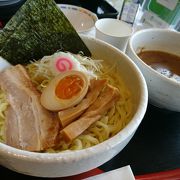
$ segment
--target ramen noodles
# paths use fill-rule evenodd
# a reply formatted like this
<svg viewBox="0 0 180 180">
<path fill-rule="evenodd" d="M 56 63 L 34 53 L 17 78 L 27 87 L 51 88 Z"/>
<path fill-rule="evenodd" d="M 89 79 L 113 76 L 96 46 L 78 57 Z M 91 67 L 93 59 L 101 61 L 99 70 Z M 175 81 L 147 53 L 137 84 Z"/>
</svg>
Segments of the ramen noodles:
<svg viewBox="0 0 180 180">
<path fill-rule="evenodd" d="M 94 123 L 87 129 L 81 134 L 70 142 L 64 141 L 66 140 L 62 140 L 53 148 L 49 148 L 43 152 L 57 152 L 67 150 L 78 150 L 90 147 L 100 143 L 115 135 L 122 129 L 123 129 L 130 120 L 132 116 L 132 99 L 131 94 L 123 81 L 119 75 L 118 70 L 115 65 L 113 67 L 109 67 L 103 60 L 93 60 L 80 54 L 76 55 L 67 53 L 67 57 L 73 56 L 73 61 L 74 65 L 71 66 L 73 71 L 81 71 L 87 74 L 90 79 L 106 79 L 108 84 L 118 89 L 120 93 L 121 98 L 115 102 L 115 104 L 98 120 Z M 47 86 L 49 85 L 53 78 L 55 78 L 57 74 L 57 62 L 54 61 L 56 70 L 52 69 L 53 58 L 57 56 L 57 54 L 52 56 L 47 56 L 38 61 L 34 61 L 27 65 L 26 66 L 27 71 L 32 81 L 35 85 L 38 90 L 42 93 Z M 0 141 L 5 142 L 4 130 L 5 125 L 6 113 L 5 113 L 8 107 L 8 103 L 6 98 L 6 94 L 0 89 Z M 68 69 L 69 67 L 68 57 L 64 65 L 64 69 Z M 76 64 L 76 58 L 79 61 Z"/>
</svg>

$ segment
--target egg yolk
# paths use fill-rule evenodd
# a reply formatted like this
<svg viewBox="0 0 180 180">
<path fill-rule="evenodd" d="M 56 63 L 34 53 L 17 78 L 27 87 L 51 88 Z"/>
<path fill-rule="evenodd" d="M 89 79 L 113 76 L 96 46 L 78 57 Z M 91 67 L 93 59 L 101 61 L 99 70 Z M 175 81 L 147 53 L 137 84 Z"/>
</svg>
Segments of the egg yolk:
<svg viewBox="0 0 180 180">
<path fill-rule="evenodd" d="M 69 99 L 78 94 L 82 89 L 84 84 L 83 80 L 79 76 L 75 75 L 70 75 L 66 77 L 65 77 L 59 81 L 58 85 L 56 86 L 55 93 L 58 98 L 63 99 Z"/>
</svg>

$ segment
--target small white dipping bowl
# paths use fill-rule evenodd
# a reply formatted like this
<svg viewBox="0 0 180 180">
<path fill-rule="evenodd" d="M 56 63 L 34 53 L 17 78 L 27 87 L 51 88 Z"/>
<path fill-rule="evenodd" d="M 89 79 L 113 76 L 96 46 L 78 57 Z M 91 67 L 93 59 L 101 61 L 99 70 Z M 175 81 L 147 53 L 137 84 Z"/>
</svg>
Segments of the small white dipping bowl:
<svg viewBox="0 0 180 180">
<path fill-rule="evenodd" d="M 143 118 L 146 111 L 147 106 L 148 98 L 147 86 L 144 78 L 140 71 L 134 63 L 123 53 L 119 50 L 112 46 L 102 41 L 89 37 L 81 36 L 83 40 L 92 53 L 93 57 L 98 59 L 102 59 L 108 62 L 112 67 L 115 63 L 119 70 L 119 75 L 120 75 L 131 92 L 133 101 L 133 117 L 123 130 L 111 138 L 99 144 L 89 148 L 81 150 L 60 152 L 61 153 L 42 153 L 30 152 L 17 149 L 4 144 L 0 142 L 0 164 L 14 171 L 25 174 L 34 176 L 45 177 L 62 177 L 69 176 L 82 173 L 88 171 L 101 165 L 108 161 L 121 151 L 127 144 L 133 136 L 135 132 L 140 124 Z"/>
<path fill-rule="evenodd" d="M 95 24 L 95 23 L 98 19 L 95 13 L 92 12 L 84 8 L 72 5 L 64 4 L 58 4 L 59 7 L 64 14 L 73 26 L 78 33 L 85 33 L 92 30 Z"/>
<path fill-rule="evenodd" d="M 159 29 L 153 28 L 155 29 L 151 29 L 141 30 L 133 34 L 129 40 L 127 48 L 126 53 L 138 66 L 142 72 L 146 80 L 148 87 L 149 97 L 150 103 L 156 106 L 161 108 L 170 110 L 180 112 L 180 82 L 177 81 L 173 79 L 167 77 L 159 73 L 155 70 L 142 61 L 137 55 L 136 53 L 140 51 L 143 47 L 143 50 L 157 50 L 166 52 L 174 54 L 180 56 L 180 33 L 178 32 L 166 29 Z"/>
</svg>

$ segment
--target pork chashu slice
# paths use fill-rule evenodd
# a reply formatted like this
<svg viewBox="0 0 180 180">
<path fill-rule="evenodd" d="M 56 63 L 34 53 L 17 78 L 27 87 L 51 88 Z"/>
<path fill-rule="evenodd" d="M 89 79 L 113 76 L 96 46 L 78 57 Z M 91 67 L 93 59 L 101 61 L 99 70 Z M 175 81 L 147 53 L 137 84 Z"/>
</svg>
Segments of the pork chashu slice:
<svg viewBox="0 0 180 180">
<path fill-rule="evenodd" d="M 64 127 L 69 124 L 74 120 L 80 116 L 90 105 L 94 103 L 94 102 L 97 98 L 105 86 L 107 82 L 105 79 L 100 80 L 92 79 L 90 82 L 90 87 L 86 96 L 78 105 L 61 111 L 59 112 L 58 113 L 59 118 L 62 126 Z"/>
<path fill-rule="evenodd" d="M 0 84 L 1 88 L 5 91 L 7 95 L 7 99 L 10 105 L 7 110 L 6 115 L 5 131 L 6 143 L 11 146 L 21 149 L 31 151 L 40 151 L 54 146 L 56 142 L 56 138 L 59 130 L 59 122 L 55 115 L 50 112 L 42 107 L 40 103 L 40 94 L 34 86 L 27 73 L 25 69 L 22 65 L 17 65 L 11 67 L 0 73 Z"/>
<path fill-rule="evenodd" d="M 79 119 L 73 122 L 64 128 L 60 133 L 66 141 L 71 141 L 81 134 L 83 132 L 90 126 L 97 121 L 114 105 L 117 100 L 121 97 L 119 91 L 116 87 L 110 86 L 112 85 L 107 84 L 104 90 L 103 90 L 95 101 L 86 111 Z"/>
</svg>

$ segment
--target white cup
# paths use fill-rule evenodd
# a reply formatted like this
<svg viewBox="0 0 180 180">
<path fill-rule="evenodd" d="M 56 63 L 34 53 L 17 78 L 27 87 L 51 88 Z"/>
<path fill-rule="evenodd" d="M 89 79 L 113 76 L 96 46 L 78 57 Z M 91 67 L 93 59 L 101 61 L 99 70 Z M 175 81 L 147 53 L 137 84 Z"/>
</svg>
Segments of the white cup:
<svg viewBox="0 0 180 180">
<path fill-rule="evenodd" d="M 116 47 L 122 51 L 125 52 L 125 51 L 127 44 L 128 40 L 132 33 L 132 26 L 127 23 L 122 21 L 118 19 L 107 18 L 103 18 L 96 21 L 95 26 L 96 32 L 95 34 L 96 38 L 100 39 Z"/>
</svg>

